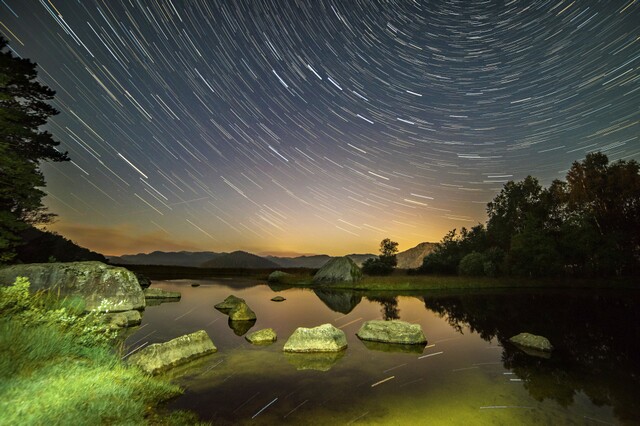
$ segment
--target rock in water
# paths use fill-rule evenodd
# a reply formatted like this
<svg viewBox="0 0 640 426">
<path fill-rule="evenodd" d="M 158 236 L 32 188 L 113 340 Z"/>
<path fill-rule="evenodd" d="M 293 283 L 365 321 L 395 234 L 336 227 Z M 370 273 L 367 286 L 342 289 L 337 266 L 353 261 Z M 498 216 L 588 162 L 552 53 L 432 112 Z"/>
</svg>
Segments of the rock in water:
<svg viewBox="0 0 640 426">
<path fill-rule="evenodd" d="M 352 282 L 354 283 L 360 280 L 362 276 L 362 273 L 360 269 L 353 260 L 346 256 L 345 257 L 333 258 L 328 261 L 315 275 L 313 279 L 314 283 L 348 282 Z"/>
<path fill-rule="evenodd" d="M 144 295 L 146 299 L 181 299 L 181 292 L 174 292 L 168 291 L 158 288 L 148 288 L 144 290 Z"/>
<path fill-rule="evenodd" d="M 176 338 L 164 343 L 153 344 L 134 353 L 128 359 L 129 363 L 137 366 L 147 373 L 156 374 L 167 370 L 171 368 L 188 362 L 193 359 L 218 351 L 207 334 L 203 329 L 196 332 Z"/>
<path fill-rule="evenodd" d="M 31 284 L 30 289 L 34 291 L 39 290 L 46 290 L 62 296 L 77 296 L 84 299 L 86 311 L 96 310 L 100 311 L 119 312 L 131 310 L 141 310 L 145 308 L 145 297 L 138 281 L 134 273 L 124 268 L 112 266 L 96 261 L 82 262 L 26 264 L 15 265 L 0 269 L 0 285 L 11 285 L 19 275 L 28 278 Z"/>
<path fill-rule="evenodd" d="M 535 335 L 528 333 L 521 333 L 515 336 L 514 336 L 509 339 L 510 342 L 525 348 L 533 349 L 538 351 L 547 352 L 551 352 L 553 349 L 553 347 L 548 339 L 542 336 Z"/>
<path fill-rule="evenodd" d="M 346 337 L 343 331 L 338 329 L 330 324 L 325 324 L 312 328 L 306 328 L 300 327 L 296 329 L 286 342 L 283 349 L 286 352 L 336 352 L 347 348 L 347 343 Z"/>
<path fill-rule="evenodd" d="M 123 328 L 140 325 L 142 318 L 140 312 L 136 310 L 132 310 L 130 311 L 121 312 L 113 313 L 109 313 L 103 314 L 103 320 L 106 326 L 113 329 Z"/>
<path fill-rule="evenodd" d="M 235 321 L 251 321 L 256 320 L 256 316 L 254 312 L 249 308 L 247 304 L 243 301 L 230 310 L 228 314 L 230 320 Z"/>
<path fill-rule="evenodd" d="M 244 337 L 246 340 L 253 344 L 260 345 L 269 344 L 274 342 L 277 340 L 277 336 L 275 332 L 272 328 L 262 329 L 263 330 L 256 331 Z"/>
<path fill-rule="evenodd" d="M 226 314 L 241 303 L 245 303 L 245 300 L 237 297 L 233 295 L 230 295 L 222 302 L 215 305 L 216 309 Z"/>
<path fill-rule="evenodd" d="M 376 320 L 371 320 L 364 323 L 356 334 L 361 340 L 399 344 L 424 345 L 427 341 L 419 324 L 411 324 L 403 321 L 395 320 L 390 321 Z"/>
<path fill-rule="evenodd" d="M 275 296 L 269 300 L 276 302 L 281 302 L 286 300 L 287 299 L 281 296 Z"/>
<path fill-rule="evenodd" d="M 292 275 L 279 270 L 273 272 L 268 276 L 267 281 L 270 282 L 279 282 L 284 278 L 285 278 Z"/>
</svg>

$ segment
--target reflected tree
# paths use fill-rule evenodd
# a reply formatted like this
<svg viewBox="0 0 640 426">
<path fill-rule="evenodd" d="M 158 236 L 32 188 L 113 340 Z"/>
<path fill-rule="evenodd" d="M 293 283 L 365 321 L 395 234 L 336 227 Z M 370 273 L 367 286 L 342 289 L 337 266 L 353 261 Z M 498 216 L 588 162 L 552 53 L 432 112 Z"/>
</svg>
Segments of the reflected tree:
<svg viewBox="0 0 640 426">
<path fill-rule="evenodd" d="M 393 296 L 366 296 L 367 300 L 374 302 L 380 303 L 382 307 L 381 311 L 384 320 L 395 320 L 400 319 L 400 311 L 398 307 L 398 302 L 397 297 Z"/>
</svg>

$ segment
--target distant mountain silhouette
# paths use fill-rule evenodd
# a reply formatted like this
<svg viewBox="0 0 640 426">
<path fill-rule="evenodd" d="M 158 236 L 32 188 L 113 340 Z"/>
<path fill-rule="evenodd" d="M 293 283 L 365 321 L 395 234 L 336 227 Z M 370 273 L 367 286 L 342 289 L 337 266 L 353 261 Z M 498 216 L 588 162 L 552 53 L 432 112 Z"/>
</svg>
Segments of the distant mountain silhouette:
<svg viewBox="0 0 640 426">
<path fill-rule="evenodd" d="M 265 258 L 243 251 L 236 251 L 234 252 L 220 255 L 212 259 L 201 264 L 200 267 L 211 268 L 231 268 L 254 269 L 276 269 L 282 266 Z"/>
<path fill-rule="evenodd" d="M 41 230 L 34 227 L 29 228 L 20 232 L 20 236 L 26 243 L 16 248 L 17 255 L 15 259 L 23 263 L 41 263 L 53 261 L 58 262 L 87 261 L 92 260 L 106 262 L 106 258 L 101 254 L 89 250 L 76 244 L 70 240 L 56 233 Z"/>
<path fill-rule="evenodd" d="M 157 265 L 185 266 L 196 267 L 204 263 L 226 253 L 204 252 L 190 252 L 186 251 L 172 252 L 155 251 L 147 254 L 141 253 L 133 255 L 109 256 L 110 263 L 118 264 Z"/>
<path fill-rule="evenodd" d="M 279 265 L 284 268 L 302 268 L 319 269 L 328 261 L 334 257 L 326 255 L 309 255 L 311 256 L 306 256 L 292 257 L 294 258 L 287 257 L 265 256 L 265 258 Z M 372 254 L 350 254 L 348 255 L 359 267 L 367 259 L 376 256 Z"/>
<path fill-rule="evenodd" d="M 416 246 L 405 251 L 401 252 L 396 255 L 397 262 L 397 268 L 404 269 L 418 268 L 422 265 L 423 259 L 435 249 L 436 243 L 426 242 L 422 242 Z"/>
</svg>

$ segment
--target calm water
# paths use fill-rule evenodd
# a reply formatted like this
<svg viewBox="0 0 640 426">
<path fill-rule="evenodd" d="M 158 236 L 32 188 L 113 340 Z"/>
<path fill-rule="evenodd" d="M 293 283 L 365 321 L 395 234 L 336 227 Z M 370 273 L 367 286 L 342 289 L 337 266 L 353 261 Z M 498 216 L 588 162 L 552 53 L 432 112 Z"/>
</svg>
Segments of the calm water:
<svg viewBox="0 0 640 426">
<path fill-rule="evenodd" d="M 147 307 L 141 328 L 126 340 L 131 350 L 144 343 L 160 342 L 201 329 L 207 330 L 219 352 L 168 373 L 187 389 L 184 395 L 170 403 L 171 408 L 192 410 L 217 425 L 232 424 L 467 424 L 555 424 L 638 424 L 640 420 L 640 355 L 640 292 L 598 292 L 589 290 L 541 292 L 483 292 L 471 295 L 431 294 L 400 295 L 388 293 L 318 292 L 300 289 L 273 289 L 256 281 L 228 280 L 155 281 L 152 286 L 182 292 L 182 301 Z M 364 320 L 397 318 L 421 325 L 429 342 L 426 348 L 418 351 L 363 344 L 355 335 Z M 329 322 L 345 332 L 350 347 L 340 355 L 284 354 L 282 348 L 289 335 L 299 326 L 310 327 Z M 278 333 L 278 341 L 270 346 L 252 346 L 242 336 L 247 326 L 231 328 L 226 316 L 212 307 L 230 294 L 244 298 L 259 318 L 250 331 L 271 327 Z M 509 337 L 523 331 L 547 336 L 556 348 L 549 359 L 527 355 L 505 342 Z M 277 294 L 288 300 L 278 303 L 269 300 Z"/>
</svg>

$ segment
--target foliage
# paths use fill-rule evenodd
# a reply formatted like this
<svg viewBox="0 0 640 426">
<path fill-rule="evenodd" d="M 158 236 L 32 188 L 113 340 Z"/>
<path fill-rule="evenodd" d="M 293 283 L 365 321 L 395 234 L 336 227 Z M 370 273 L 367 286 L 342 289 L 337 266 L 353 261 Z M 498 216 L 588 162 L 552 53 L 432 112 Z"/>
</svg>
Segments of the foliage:
<svg viewBox="0 0 640 426">
<path fill-rule="evenodd" d="M 0 37 L 0 263 L 10 261 L 15 255 L 14 248 L 21 242 L 18 232 L 27 228 L 27 224 L 48 223 L 53 215 L 47 212 L 41 201 L 45 194 L 40 188 L 45 186 L 45 180 L 40 168 L 40 161 L 68 161 L 66 153 L 59 152 L 55 147 L 59 145 L 48 132 L 38 130 L 47 122 L 48 118 L 59 112 L 45 102 L 53 98 L 55 92 L 36 81 L 37 75 L 36 64 L 26 59 L 15 57 L 7 47 L 7 41 Z"/>
<path fill-rule="evenodd" d="M 17 234 L 25 244 L 16 247 L 16 260 L 26 263 L 64 262 L 85 261 L 94 260 L 106 263 L 107 259 L 102 255 L 80 246 L 68 239 L 54 232 L 43 230 L 31 226 Z"/>
<path fill-rule="evenodd" d="M 398 251 L 398 243 L 386 238 L 381 241 L 379 249 L 380 253 L 379 257 L 367 259 L 362 266 L 362 271 L 368 275 L 388 275 L 392 273 L 397 264 L 396 254 Z"/>
<path fill-rule="evenodd" d="M 0 386 L 0 409 L 3 424 L 142 424 L 151 405 L 179 394 L 180 389 L 166 381 L 148 376 L 136 368 L 125 365 L 108 344 L 97 317 L 81 314 L 83 307 L 74 300 L 59 300 L 53 295 L 41 293 L 29 294 L 29 281 L 19 277 L 13 286 L 0 288 Z"/>
<path fill-rule="evenodd" d="M 460 262 L 458 267 L 458 271 L 460 275 L 471 276 L 481 276 L 485 274 L 484 268 L 485 260 L 485 256 L 482 254 L 474 251 L 468 254 L 462 258 Z"/>
</svg>

